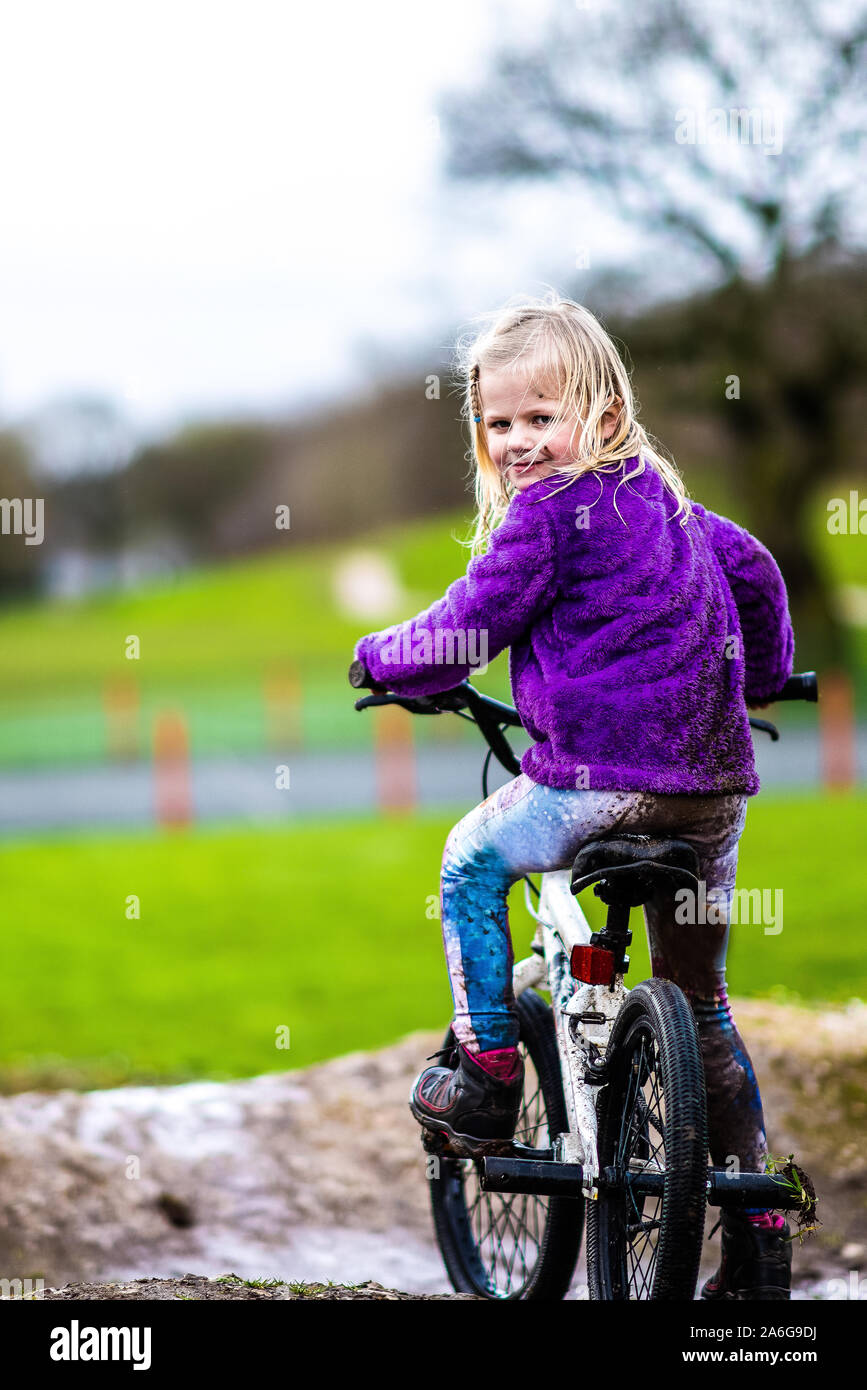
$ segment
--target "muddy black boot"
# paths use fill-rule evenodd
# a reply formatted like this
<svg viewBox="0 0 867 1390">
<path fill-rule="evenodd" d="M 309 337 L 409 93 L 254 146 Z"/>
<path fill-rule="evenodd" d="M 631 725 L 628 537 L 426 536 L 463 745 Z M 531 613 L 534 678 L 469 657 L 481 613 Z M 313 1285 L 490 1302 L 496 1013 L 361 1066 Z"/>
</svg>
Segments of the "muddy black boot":
<svg viewBox="0 0 867 1390">
<path fill-rule="evenodd" d="M 701 1296 L 702 1300 L 773 1301 L 790 1299 L 792 1250 L 788 1223 L 777 1229 L 755 1226 L 744 1213 L 724 1211 L 722 1215 L 721 1262 L 717 1271 L 702 1287 Z"/>
<path fill-rule="evenodd" d="M 480 1066 L 461 1044 L 456 1044 L 457 1067 L 431 1066 L 422 1071 L 413 1085 L 409 1103 L 413 1114 L 425 1129 L 445 1134 L 453 1151 L 471 1156 L 507 1151 L 512 1142 L 523 1096 L 524 1064 L 520 1054 L 516 1053 L 515 1069 L 507 1079 L 501 1080 Z"/>
</svg>

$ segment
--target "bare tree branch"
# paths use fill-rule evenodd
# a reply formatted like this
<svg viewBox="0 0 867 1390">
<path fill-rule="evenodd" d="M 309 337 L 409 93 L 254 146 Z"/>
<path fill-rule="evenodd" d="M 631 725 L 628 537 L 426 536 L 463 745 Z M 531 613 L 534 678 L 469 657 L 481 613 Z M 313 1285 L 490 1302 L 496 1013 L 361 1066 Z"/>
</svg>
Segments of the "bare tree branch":
<svg viewBox="0 0 867 1390">
<path fill-rule="evenodd" d="M 455 181 L 574 178 L 589 189 L 602 186 L 625 220 L 641 220 L 648 233 L 675 239 L 712 257 L 724 277 L 735 277 L 762 258 L 771 273 L 794 255 L 845 241 L 858 199 L 858 159 L 867 130 L 861 62 L 867 39 L 867 8 L 862 0 L 842 22 L 832 17 L 824 0 L 795 0 L 785 9 L 734 0 L 722 11 L 700 8 L 686 0 L 651 0 L 648 8 L 629 13 L 629 24 L 614 27 L 606 5 L 596 15 L 559 0 L 537 42 L 516 44 L 493 54 L 489 76 L 471 93 L 451 92 L 441 106 L 448 141 L 447 172 Z M 677 119 L 692 114 L 699 126 L 695 135 L 681 139 Z M 722 139 L 701 125 L 723 117 Z M 826 187 L 830 152 L 836 168 L 834 188 Z"/>
</svg>

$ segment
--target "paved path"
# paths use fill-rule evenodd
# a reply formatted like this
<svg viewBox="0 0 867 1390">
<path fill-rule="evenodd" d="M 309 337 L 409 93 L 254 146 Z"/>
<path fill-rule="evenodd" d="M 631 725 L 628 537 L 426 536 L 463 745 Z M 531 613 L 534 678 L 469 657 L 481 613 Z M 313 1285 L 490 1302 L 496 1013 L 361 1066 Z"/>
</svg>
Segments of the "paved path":
<svg viewBox="0 0 867 1390">
<path fill-rule="evenodd" d="M 276 789 L 276 755 L 207 758 L 196 762 L 193 771 L 193 795 L 196 818 L 202 821 L 264 821 L 369 811 L 377 804 L 376 772 L 372 753 L 361 749 L 296 754 L 290 759 L 289 789 Z M 102 764 L 72 768 L 0 771 L 0 835 L 77 827 L 136 827 L 154 822 L 153 771 L 148 763 L 125 766 Z M 420 806 L 469 809 L 481 799 L 482 750 L 465 744 L 426 745 L 417 751 L 417 781 Z M 755 734 L 757 765 L 763 787 L 770 791 L 809 791 L 820 787 L 820 748 L 816 730 L 790 731 L 774 744 L 764 735 Z M 858 768 L 861 783 L 867 782 L 867 725 L 858 731 Z M 508 777 L 494 762 L 489 783 L 491 791 Z"/>
</svg>

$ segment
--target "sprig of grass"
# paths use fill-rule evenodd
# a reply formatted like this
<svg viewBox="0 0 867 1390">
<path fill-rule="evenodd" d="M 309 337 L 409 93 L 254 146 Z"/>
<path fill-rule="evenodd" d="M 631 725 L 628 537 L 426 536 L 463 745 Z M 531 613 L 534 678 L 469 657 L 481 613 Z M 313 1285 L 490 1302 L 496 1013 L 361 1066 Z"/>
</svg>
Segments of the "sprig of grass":
<svg viewBox="0 0 867 1390">
<path fill-rule="evenodd" d="M 799 1242 L 807 1235 L 815 1232 L 822 1223 L 817 1219 L 817 1199 L 814 1186 L 809 1176 L 801 1166 L 794 1162 L 794 1154 L 789 1154 L 787 1158 L 767 1156 L 765 1171 L 779 1185 L 786 1188 L 798 1198 L 798 1207 L 790 1209 L 798 1226 L 797 1234 Z"/>
<path fill-rule="evenodd" d="M 323 1285 L 302 1281 L 287 1281 L 276 1276 L 245 1279 L 233 1273 L 229 1273 L 218 1277 L 214 1282 L 239 1284 L 252 1288 L 264 1288 L 287 1287 L 297 1294 L 304 1295 L 310 1290 Z"/>
</svg>

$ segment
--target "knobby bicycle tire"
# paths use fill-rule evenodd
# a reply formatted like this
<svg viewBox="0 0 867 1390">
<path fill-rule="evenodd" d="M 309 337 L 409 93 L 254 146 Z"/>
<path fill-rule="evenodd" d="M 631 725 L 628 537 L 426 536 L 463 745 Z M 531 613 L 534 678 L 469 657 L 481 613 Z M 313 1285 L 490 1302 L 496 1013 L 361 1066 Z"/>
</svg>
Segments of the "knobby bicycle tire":
<svg viewBox="0 0 867 1390">
<path fill-rule="evenodd" d="M 476 1293 L 488 1298 L 533 1301 L 563 1299 L 571 1283 L 583 1235 L 584 1199 L 480 1192 L 476 1162 L 442 1155 L 430 1180 L 432 1213 L 436 1237 L 451 1284 L 457 1292 Z M 515 1140 L 536 1147 L 548 1147 L 554 1137 L 568 1128 L 551 1006 L 529 988 L 517 997 L 517 1010 L 520 1023 L 519 1046 L 525 1054 L 525 1083 L 524 1098 L 516 1129 Z M 512 1281 L 517 1256 L 509 1262 L 508 1253 L 484 1236 L 484 1214 L 489 1214 L 496 1237 L 510 1234 L 513 1248 L 521 1227 L 538 1232 L 537 1248 L 531 1264 L 524 1258 L 518 1266 L 519 1282 Z M 443 1046 L 453 1048 L 456 1042 L 450 1028 Z M 542 1116 L 538 1129 L 533 1118 L 538 1112 Z"/>
<path fill-rule="evenodd" d="M 589 1203 L 587 1218 L 587 1257 L 590 1297 L 594 1300 L 694 1300 L 702 1246 L 707 1182 L 707 1125 L 704 1071 L 696 1026 L 688 1001 L 675 983 L 655 978 L 635 986 L 617 1016 L 606 1052 L 610 1075 L 597 1100 L 599 1172 L 614 1170 L 617 1176 L 612 1187 L 600 1190 L 598 1200 Z M 631 1159 L 633 1171 L 643 1166 L 664 1173 L 662 1196 L 640 1198 L 630 1194 L 624 1173 Z"/>
</svg>

